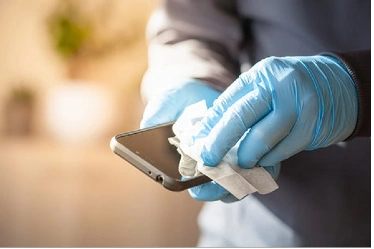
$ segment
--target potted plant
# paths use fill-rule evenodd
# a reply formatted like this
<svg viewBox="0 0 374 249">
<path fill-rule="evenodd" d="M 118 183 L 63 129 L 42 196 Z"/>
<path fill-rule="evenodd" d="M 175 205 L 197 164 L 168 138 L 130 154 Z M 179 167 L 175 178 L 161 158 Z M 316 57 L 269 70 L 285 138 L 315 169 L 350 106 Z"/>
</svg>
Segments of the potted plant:
<svg viewBox="0 0 374 249">
<path fill-rule="evenodd" d="M 116 2 L 104 0 L 90 2 L 88 7 L 86 1 L 66 0 L 60 0 L 47 19 L 47 30 L 55 50 L 66 63 L 67 67 L 67 77 L 51 87 L 46 95 L 46 116 L 47 126 L 59 140 L 70 140 L 77 144 L 77 138 L 85 139 L 101 133 L 107 129 L 114 108 L 112 90 L 108 88 L 108 82 L 102 82 L 105 78 L 95 78 L 97 65 L 102 65 L 99 61 L 104 61 L 121 49 L 130 51 L 132 45 L 137 43 L 143 34 L 143 22 L 137 19 L 129 19 L 126 23 L 113 17 L 117 7 Z M 118 26 L 112 23 L 120 24 Z"/>
<path fill-rule="evenodd" d="M 84 69 L 85 64 L 87 61 L 99 59 L 120 49 L 124 49 L 133 43 L 139 40 L 139 36 L 144 35 L 139 30 L 141 25 L 141 21 L 132 21 L 122 25 L 121 29 L 113 31 L 111 28 L 112 21 L 111 16 L 116 7 L 113 1 L 109 1 L 93 2 L 89 9 L 83 1 L 65 0 L 60 0 L 47 19 L 47 29 L 53 46 L 58 54 L 67 62 L 68 68 L 68 77 L 72 79 L 80 78 L 80 70 Z"/>
<path fill-rule="evenodd" d="M 72 1 L 60 1 L 47 20 L 48 31 L 55 49 L 62 58 L 67 61 L 68 67 L 68 78 L 77 78 L 77 72 L 76 68 L 83 57 L 87 56 L 87 44 L 89 44 L 89 40 L 92 35 L 92 25 L 89 19 L 82 17 L 76 7 L 75 8 Z"/>
<path fill-rule="evenodd" d="M 61 141 L 66 141 L 72 144 L 79 144 L 80 140 L 85 141 L 99 135 L 104 132 L 107 126 L 107 116 L 111 107 L 107 107 L 110 101 L 104 85 L 91 78 L 86 78 L 84 72 L 86 64 L 104 54 L 108 52 L 110 48 L 97 39 L 98 23 L 94 14 L 89 14 L 84 12 L 84 6 L 81 1 L 60 0 L 47 19 L 47 28 L 53 45 L 56 51 L 66 63 L 67 67 L 67 77 L 50 88 L 46 95 L 46 118 L 47 126 L 54 137 Z"/>
</svg>

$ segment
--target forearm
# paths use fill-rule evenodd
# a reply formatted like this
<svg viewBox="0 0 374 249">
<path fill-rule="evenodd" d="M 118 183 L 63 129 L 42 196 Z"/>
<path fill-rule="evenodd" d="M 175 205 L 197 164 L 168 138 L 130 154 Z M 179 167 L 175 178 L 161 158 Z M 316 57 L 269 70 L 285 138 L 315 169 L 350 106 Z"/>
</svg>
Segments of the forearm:
<svg viewBox="0 0 374 249">
<path fill-rule="evenodd" d="M 197 1 L 178 1 L 168 0 L 159 9 L 155 11 L 149 22 L 147 30 L 147 37 L 149 49 L 148 57 L 149 63 L 147 71 L 143 80 L 143 88 L 153 88 L 157 90 L 161 88 L 166 84 L 179 81 L 188 78 L 195 78 L 219 90 L 223 90 L 236 79 L 239 73 L 239 64 L 238 60 L 239 46 L 242 38 L 240 22 L 233 16 L 225 12 L 223 8 L 218 7 L 216 1 L 211 0 Z"/>
</svg>

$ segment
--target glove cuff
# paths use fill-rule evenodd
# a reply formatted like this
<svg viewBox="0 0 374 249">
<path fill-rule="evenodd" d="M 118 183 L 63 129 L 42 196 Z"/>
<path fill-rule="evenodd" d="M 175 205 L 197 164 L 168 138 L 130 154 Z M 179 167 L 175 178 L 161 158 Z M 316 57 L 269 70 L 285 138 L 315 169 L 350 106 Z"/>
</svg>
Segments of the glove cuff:
<svg viewBox="0 0 374 249">
<path fill-rule="evenodd" d="M 354 130 L 350 136 L 345 140 L 350 140 L 355 137 L 366 136 L 370 136 L 371 130 L 371 68 L 370 51 L 356 51 L 352 52 L 346 53 L 331 52 L 320 54 L 333 57 L 339 60 L 345 67 L 347 71 L 353 80 L 358 96 L 358 117 L 356 125 Z"/>
</svg>

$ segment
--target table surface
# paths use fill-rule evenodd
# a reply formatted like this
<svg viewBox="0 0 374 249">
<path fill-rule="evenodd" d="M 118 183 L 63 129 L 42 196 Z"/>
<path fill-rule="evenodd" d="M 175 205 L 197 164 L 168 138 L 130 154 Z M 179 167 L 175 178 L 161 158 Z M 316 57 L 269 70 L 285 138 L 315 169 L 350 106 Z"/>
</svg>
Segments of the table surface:
<svg viewBox="0 0 374 249">
<path fill-rule="evenodd" d="M 192 199 L 186 191 L 177 193 L 166 190 L 161 185 L 152 181 L 112 152 L 109 147 L 109 138 L 86 145 L 60 144 L 50 138 L 34 136 L 26 137 L 18 137 L 2 136 L 0 140 L 0 246 L 33 247 L 171 247 L 195 246 L 198 237 L 197 216 L 203 204 Z"/>
</svg>

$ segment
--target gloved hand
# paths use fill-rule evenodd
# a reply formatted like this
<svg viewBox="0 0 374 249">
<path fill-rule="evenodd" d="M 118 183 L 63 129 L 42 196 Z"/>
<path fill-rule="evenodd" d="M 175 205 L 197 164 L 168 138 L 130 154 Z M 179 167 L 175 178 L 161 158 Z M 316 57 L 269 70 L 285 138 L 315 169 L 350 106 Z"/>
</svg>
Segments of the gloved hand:
<svg viewBox="0 0 374 249">
<path fill-rule="evenodd" d="M 173 84 L 150 99 L 145 109 L 140 125 L 141 128 L 149 127 L 163 123 L 174 121 L 180 116 L 186 107 L 202 100 L 206 101 L 208 107 L 212 106 L 213 102 L 221 93 L 221 92 L 206 85 L 195 79 L 188 79 L 178 84 Z"/>
<path fill-rule="evenodd" d="M 238 151 L 238 164 L 244 168 L 251 168 L 256 164 L 266 167 L 273 165 L 303 150 L 313 150 L 345 140 L 354 131 L 358 114 L 358 99 L 356 90 L 352 80 L 343 64 L 333 57 L 319 55 L 317 56 L 268 58 L 259 62 L 248 71 L 240 76 L 214 103 L 201 123 L 197 133 L 193 140 L 200 150 L 200 154 L 205 164 L 209 166 L 216 166 L 232 146 L 242 138 Z M 196 199 L 203 200 L 225 199 L 234 200 L 217 184 L 210 183 L 189 190 L 190 194 Z"/>
<path fill-rule="evenodd" d="M 150 99 L 145 109 L 140 127 L 144 128 L 176 120 L 182 113 L 186 107 L 204 99 L 208 107 L 212 107 L 213 101 L 222 93 L 194 79 L 188 79 L 189 80 L 173 85 Z M 202 199 L 205 200 L 213 198 L 212 200 L 223 199 L 221 200 L 229 202 L 238 200 L 225 189 L 213 181 L 190 189 L 188 189 L 193 198 L 200 199 L 193 194 L 201 191 L 207 193 L 211 193 L 205 189 L 213 189 L 217 192 L 214 195 L 210 194 Z M 275 178 L 279 171 L 279 166 L 275 167 L 267 167 L 267 169 Z"/>
</svg>

